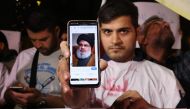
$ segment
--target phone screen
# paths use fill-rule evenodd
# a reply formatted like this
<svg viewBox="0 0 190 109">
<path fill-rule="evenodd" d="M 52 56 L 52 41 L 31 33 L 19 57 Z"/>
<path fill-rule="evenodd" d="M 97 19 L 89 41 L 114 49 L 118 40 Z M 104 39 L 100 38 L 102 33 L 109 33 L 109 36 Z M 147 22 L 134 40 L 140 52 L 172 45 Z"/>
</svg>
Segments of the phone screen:
<svg viewBox="0 0 190 109">
<path fill-rule="evenodd" d="M 11 86 L 10 89 L 17 92 L 24 92 L 24 87 L 18 86 Z"/>
<path fill-rule="evenodd" d="M 99 37 L 98 29 L 98 25 L 97 21 L 86 21 L 76 20 L 74 21 L 69 21 L 68 26 L 68 30 L 70 53 L 71 53 L 70 58 L 69 65 L 70 63 L 70 77 L 71 75 L 70 81 L 70 85 L 73 86 L 90 86 L 88 87 L 94 86 L 98 86 L 100 81 L 99 66 L 99 44 L 98 35 Z"/>
</svg>

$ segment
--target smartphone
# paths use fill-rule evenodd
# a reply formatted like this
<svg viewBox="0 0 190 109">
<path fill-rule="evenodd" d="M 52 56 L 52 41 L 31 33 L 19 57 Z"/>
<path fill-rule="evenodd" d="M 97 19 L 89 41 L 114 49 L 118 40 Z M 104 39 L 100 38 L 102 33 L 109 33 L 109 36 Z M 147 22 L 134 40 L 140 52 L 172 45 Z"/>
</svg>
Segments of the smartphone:
<svg viewBox="0 0 190 109">
<path fill-rule="evenodd" d="M 10 89 L 16 92 L 24 92 L 24 87 L 18 86 L 11 86 Z"/>
<path fill-rule="evenodd" d="M 71 87 L 98 87 L 100 83 L 100 77 L 99 58 L 99 37 L 98 22 L 95 20 L 72 20 L 68 22 L 67 26 L 68 26 L 67 30 L 68 36 L 68 43 L 70 50 L 70 58 L 69 62 L 70 72 L 70 77 L 71 77 L 69 82 Z"/>
</svg>

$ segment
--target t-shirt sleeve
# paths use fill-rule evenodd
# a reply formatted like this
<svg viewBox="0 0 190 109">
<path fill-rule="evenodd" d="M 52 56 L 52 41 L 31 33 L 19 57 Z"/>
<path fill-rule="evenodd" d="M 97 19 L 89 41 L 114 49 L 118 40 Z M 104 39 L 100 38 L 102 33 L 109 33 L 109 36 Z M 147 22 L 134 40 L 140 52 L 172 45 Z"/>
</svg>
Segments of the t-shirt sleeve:
<svg viewBox="0 0 190 109">
<path fill-rule="evenodd" d="M 179 102 L 181 98 L 180 93 L 181 90 L 183 90 L 180 85 L 178 81 L 173 74 L 173 73 L 171 70 L 170 73 L 171 75 L 166 77 L 165 79 L 165 83 L 163 83 L 163 87 L 161 89 L 161 95 L 163 99 L 164 108 L 176 108 L 176 107 Z"/>
</svg>

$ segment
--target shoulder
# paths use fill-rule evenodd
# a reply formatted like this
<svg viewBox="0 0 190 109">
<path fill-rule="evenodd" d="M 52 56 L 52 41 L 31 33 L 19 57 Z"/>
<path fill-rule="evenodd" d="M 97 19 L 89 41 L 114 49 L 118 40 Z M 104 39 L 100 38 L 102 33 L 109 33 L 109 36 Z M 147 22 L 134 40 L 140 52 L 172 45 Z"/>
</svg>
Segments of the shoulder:
<svg viewBox="0 0 190 109">
<path fill-rule="evenodd" d="M 163 79 L 165 79 L 167 82 L 167 79 L 172 80 L 176 80 L 175 77 L 174 72 L 171 70 L 163 66 L 152 62 L 147 60 L 146 60 L 139 62 L 139 64 L 137 70 L 141 71 L 145 71 L 145 73 L 146 73 L 151 77 L 158 80 Z"/>
<path fill-rule="evenodd" d="M 25 61 L 31 61 L 29 60 L 33 59 L 33 57 L 36 51 L 36 48 L 32 47 L 34 48 L 31 48 L 21 51 L 18 55 L 15 62 L 21 62 L 21 63 Z"/>
<path fill-rule="evenodd" d="M 28 49 L 27 49 L 20 52 L 18 56 L 33 56 L 35 54 L 36 50 L 37 49 L 33 47 Z"/>
<path fill-rule="evenodd" d="M 172 74 L 173 71 L 169 69 L 168 68 L 163 66 L 150 61 L 146 60 L 139 62 L 140 66 L 145 67 L 143 68 L 148 68 L 156 71 L 159 70 L 160 71 L 171 72 Z"/>
<path fill-rule="evenodd" d="M 34 54 L 36 52 L 36 48 L 32 47 L 32 48 L 27 49 L 20 52 L 19 54 L 31 54 L 29 53 Z"/>
</svg>

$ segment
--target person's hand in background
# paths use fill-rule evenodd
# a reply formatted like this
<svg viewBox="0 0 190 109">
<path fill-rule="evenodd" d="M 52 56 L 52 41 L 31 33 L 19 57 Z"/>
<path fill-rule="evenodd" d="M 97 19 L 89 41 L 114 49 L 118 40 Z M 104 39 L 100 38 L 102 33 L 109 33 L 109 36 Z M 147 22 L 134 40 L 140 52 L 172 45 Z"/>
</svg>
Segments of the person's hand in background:
<svg viewBox="0 0 190 109">
<path fill-rule="evenodd" d="M 7 90 L 5 93 L 5 98 L 6 102 L 10 102 L 10 103 L 19 105 L 23 107 L 25 107 L 29 105 L 36 105 L 40 99 L 42 94 L 37 89 L 33 88 L 31 88 L 27 87 L 20 83 L 16 83 L 9 88 Z"/>
<path fill-rule="evenodd" d="M 156 108 L 154 107 L 147 102 L 145 100 L 138 92 L 133 90 L 128 90 L 130 91 L 127 91 L 121 95 L 121 96 L 116 99 L 116 100 L 110 108 L 111 109 L 145 109 Z"/>
</svg>

